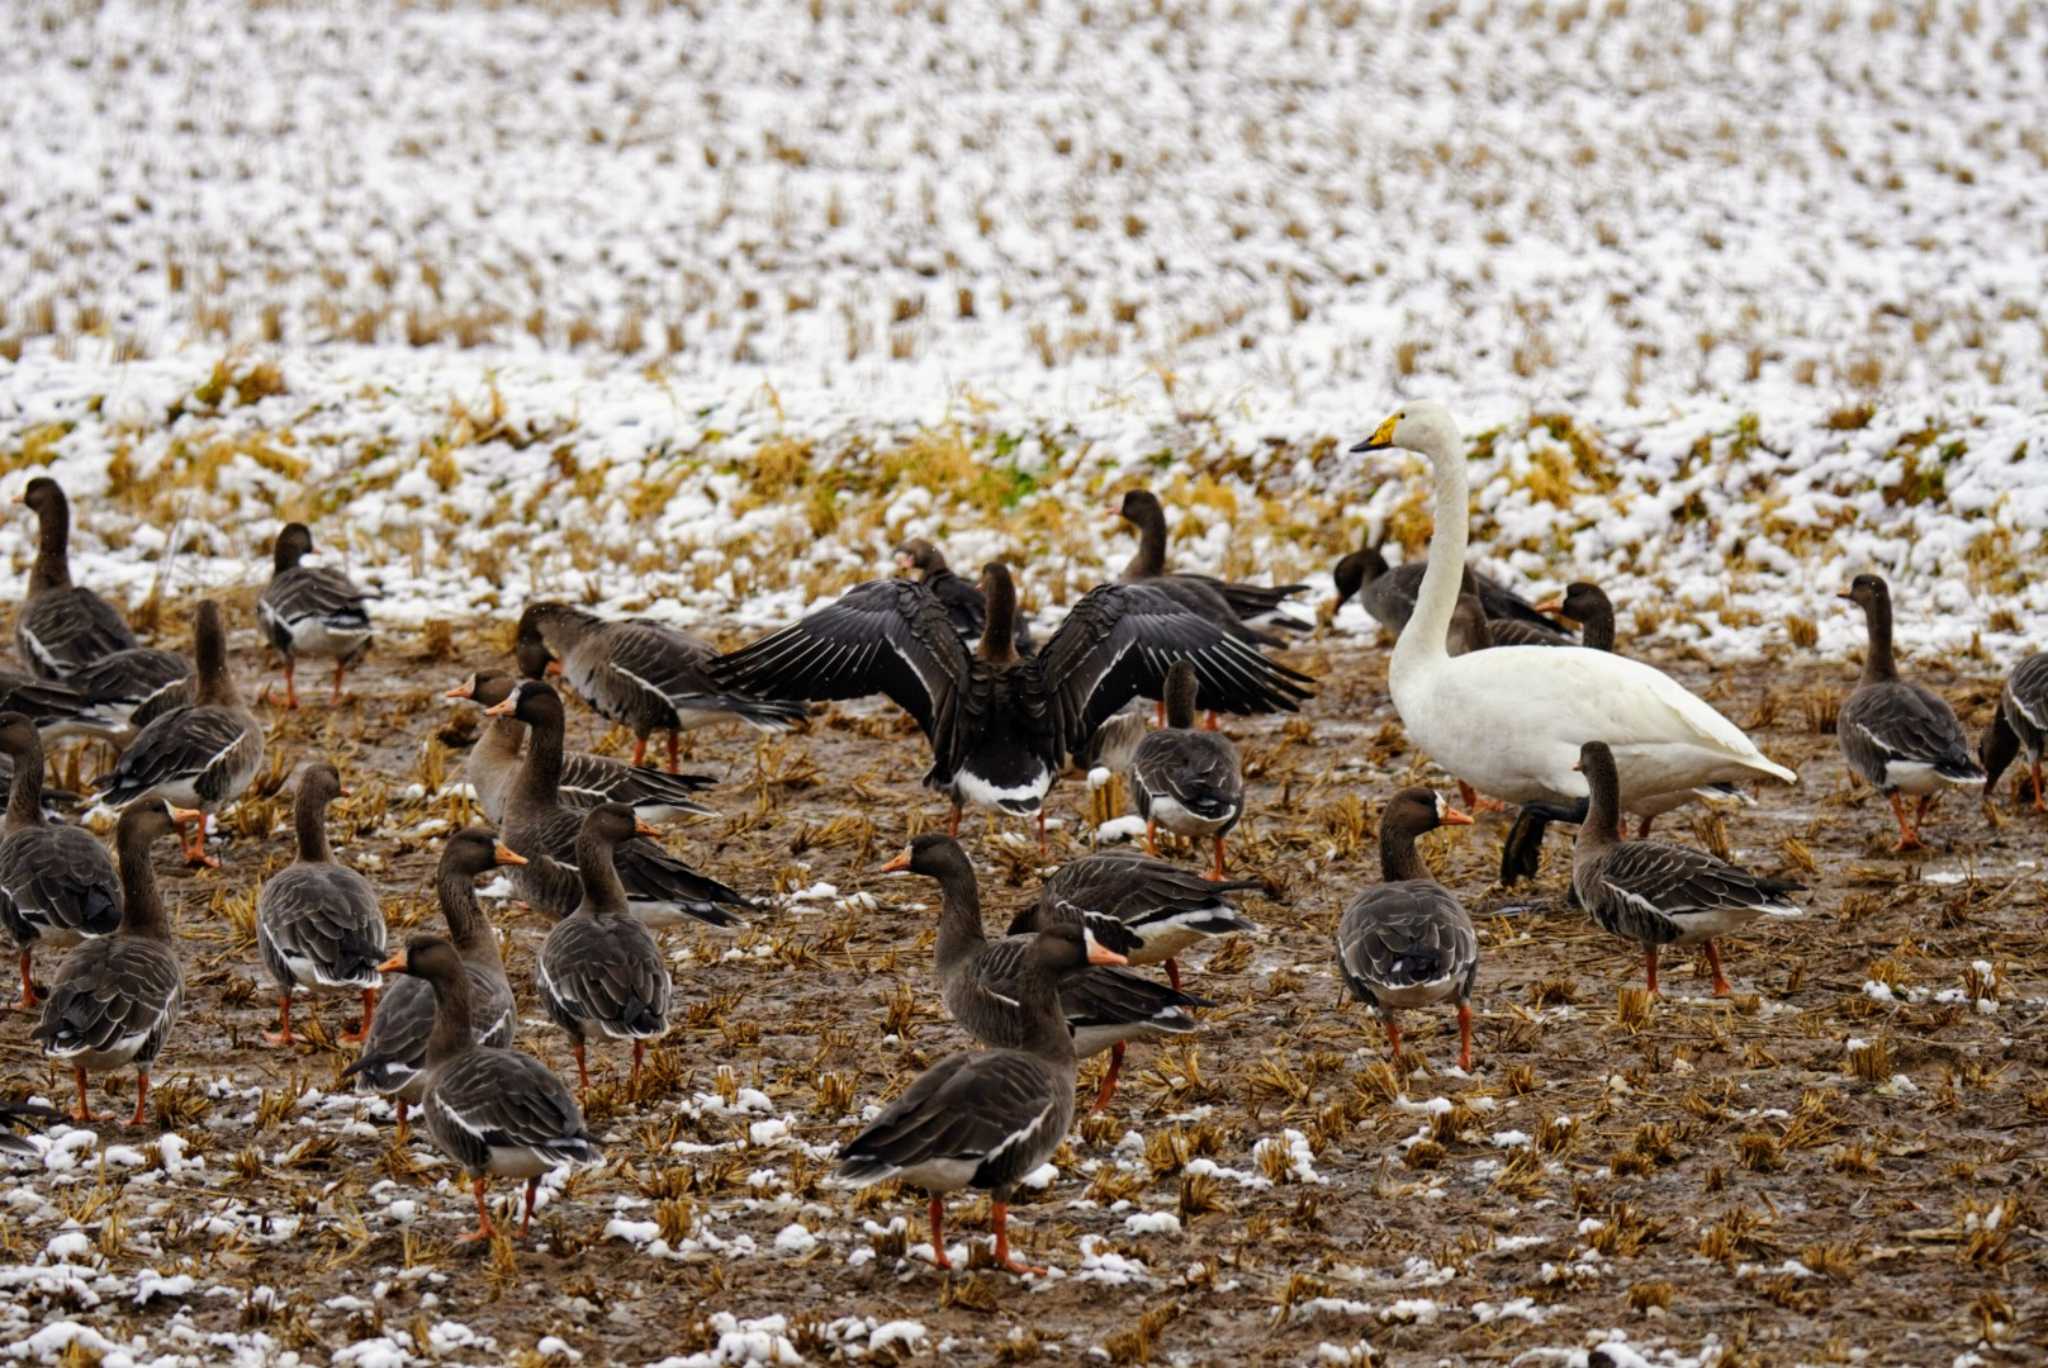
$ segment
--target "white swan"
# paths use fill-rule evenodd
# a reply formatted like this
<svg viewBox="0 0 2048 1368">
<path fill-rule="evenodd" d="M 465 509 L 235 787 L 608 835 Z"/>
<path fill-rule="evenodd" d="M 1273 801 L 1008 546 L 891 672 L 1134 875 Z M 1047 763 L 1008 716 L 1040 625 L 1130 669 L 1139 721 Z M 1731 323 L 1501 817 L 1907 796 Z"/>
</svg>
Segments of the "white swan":
<svg viewBox="0 0 2048 1368">
<path fill-rule="evenodd" d="M 1652 666 L 1602 651 L 1578 647 L 1498 647 L 1453 658 L 1445 649 L 1468 540 L 1468 494 L 1463 443 L 1450 412 L 1436 403 L 1415 403 L 1390 416 L 1354 452 L 1399 448 L 1427 457 L 1435 476 L 1435 524 L 1416 609 L 1397 641 L 1390 668 L 1390 692 L 1406 730 L 1431 759 L 1478 790 L 1521 804 L 1574 804 L 1589 791 L 1576 767 L 1583 743 L 1604 740 L 1616 756 L 1623 808 L 1633 812 L 1666 810 L 1658 799 L 1714 783 L 1765 777 L 1793 783 L 1797 773 L 1766 758 L 1743 733 L 1715 709 Z"/>
</svg>

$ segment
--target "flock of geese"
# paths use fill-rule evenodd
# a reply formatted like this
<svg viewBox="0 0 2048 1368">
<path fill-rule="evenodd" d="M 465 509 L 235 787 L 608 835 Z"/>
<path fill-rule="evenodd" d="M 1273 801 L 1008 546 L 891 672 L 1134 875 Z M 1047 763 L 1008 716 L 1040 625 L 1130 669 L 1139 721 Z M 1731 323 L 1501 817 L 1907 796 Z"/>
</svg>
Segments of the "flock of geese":
<svg viewBox="0 0 2048 1368">
<path fill-rule="evenodd" d="M 896 1178 L 929 1193 L 934 1262 L 949 1267 L 942 1203 L 963 1187 L 991 1193 L 996 1262 L 1026 1273 L 1007 1243 L 1006 1202 L 1070 1131 L 1080 1058 L 1111 1055 L 1094 1108 L 1109 1106 L 1127 1045 L 1194 1030 L 1204 999 L 1183 990 L 1177 958 L 1199 940 L 1256 929 L 1231 899 L 1259 884 L 1227 877 L 1227 839 L 1246 809 L 1240 758 L 1216 718 L 1297 710 L 1313 681 L 1269 653 L 1312 626 L 1286 610 L 1303 585 L 1245 586 L 1168 568 L 1165 510 L 1137 490 L 1114 507 L 1140 534 L 1134 561 L 1035 640 L 1004 564 L 963 580 L 928 541 L 899 548 L 900 577 L 862 583 L 791 625 L 728 654 L 670 626 L 537 602 L 519 617 L 512 671 L 475 673 L 447 692 L 482 708 L 484 724 L 463 771 L 490 826 L 458 830 L 443 844 L 435 884 L 447 931 L 391 946 L 375 886 L 335 857 L 324 814 L 347 789 L 331 764 L 302 765 L 293 802 L 296 860 L 263 882 L 256 907 L 260 959 L 279 996 L 273 1046 L 292 1045 L 297 994 L 361 995 L 348 1079 L 392 1101 L 401 1141 L 416 1108 L 428 1136 L 472 1181 L 480 1238 L 494 1236 L 488 1180 L 525 1180 L 524 1235 L 544 1173 L 600 1154 L 580 1111 L 592 1042 L 628 1042 L 635 1091 L 646 1046 L 666 1033 L 675 990 L 656 933 L 675 924 L 739 925 L 758 903 L 663 845 L 660 823 L 706 807 L 710 777 L 675 772 L 679 733 L 715 721 L 783 729 L 818 701 L 883 695 L 914 718 L 932 754 L 925 782 L 952 801 L 947 834 L 918 835 L 883 871 L 926 877 L 939 887 L 936 986 L 951 1017 L 984 1048 L 942 1058 L 843 1145 L 840 1177 L 855 1184 Z M 1588 582 L 1541 606 L 1468 568 L 1465 448 L 1446 409 L 1417 403 L 1392 416 L 1353 451 L 1406 450 L 1430 462 L 1436 519 L 1426 563 L 1391 567 L 1370 547 L 1339 563 L 1336 585 L 1396 633 L 1389 690 L 1412 742 L 1460 784 L 1464 804 L 1515 804 L 1501 879 L 1531 875 L 1548 824 L 1575 823 L 1571 895 L 1604 929 L 1640 948 L 1652 994 L 1663 948 L 1702 947 L 1718 994 L 1730 991 L 1716 942 L 1764 918 L 1797 916 L 1800 887 L 1647 835 L 1655 816 L 1686 803 L 1742 797 L 1737 784 L 1798 778 L 1670 676 L 1617 652 L 1612 604 Z M 0 673 L 0 751 L 12 769 L 0 859 L 0 915 L 20 952 L 21 1008 L 37 1015 L 30 1037 L 77 1080 L 76 1120 L 93 1122 L 89 1075 L 134 1067 L 137 1126 L 147 1119 L 149 1077 L 178 1020 L 184 977 L 151 863 L 156 841 L 177 832 L 187 861 L 212 866 L 207 823 L 265 768 L 266 726 L 237 690 L 218 604 L 197 606 L 191 656 L 141 647 L 119 613 L 68 573 L 69 505 L 56 481 L 37 477 L 21 497 L 40 520 L 40 544 L 15 629 L 25 673 Z M 2041 811 L 2048 655 L 2016 669 L 1975 756 L 1948 704 L 1896 672 L 1887 585 L 1866 573 L 1844 595 L 1864 611 L 1870 641 L 1860 684 L 1840 711 L 1839 740 L 1852 772 L 1890 798 L 1906 850 L 1943 786 L 1995 781 L 2024 750 Z M 1466 910 L 1417 855 L 1419 836 L 1473 819 L 1425 787 L 1389 798 L 1378 822 L 1382 877 L 1343 908 L 1334 946 L 1341 980 L 1381 1017 L 1398 1063 L 1401 1010 L 1453 1003 L 1468 1071 L 1479 944 Z M 1001 937 L 987 935 L 973 865 L 956 837 L 967 804 L 1034 821 L 1042 854 L 1046 799 L 1057 777 L 1074 764 L 1123 770 L 1146 828 L 1146 850 L 1095 853 L 1057 867 Z M 296 707 L 299 658 L 332 661 L 334 702 L 371 643 L 370 595 L 335 569 L 305 564 L 313 538 L 296 522 L 282 529 L 257 615 L 284 668 L 282 707 Z M 580 1090 L 514 1045 L 520 1009 L 475 881 L 498 870 L 554 925 L 533 956 L 541 1007 L 572 1048 Z M 119 759 L 95 781 L 96 800 L 120 811 L 111 847 L 51 812 L 44 748 L 81 735 L 113 744 Z M 561 684 L 636 738 L 631 762 L 568 750 Z M 1193 870 L 1158 856 L 1160 829 L 1203 843 L 1209 868 Z M 35 982 L 34 954 L 69 949 L 46 990 Z M 644 764 L 650 739 L 666 734 L 669 767 Z"/>
</svg>

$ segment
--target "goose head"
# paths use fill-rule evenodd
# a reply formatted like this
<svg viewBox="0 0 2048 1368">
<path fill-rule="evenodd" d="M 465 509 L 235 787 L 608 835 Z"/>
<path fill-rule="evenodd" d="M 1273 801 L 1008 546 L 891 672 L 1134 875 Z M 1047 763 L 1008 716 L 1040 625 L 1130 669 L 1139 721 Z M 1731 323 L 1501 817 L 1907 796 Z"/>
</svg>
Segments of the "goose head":
<svg viewBox="0 0 2048 1368">
<path fill-rule="evenodd" d="M 1889 594 L 1888 585 L 1884 578 L 1876 574 L 1864 573 L 1854 577 L 1849 588 L 1836 594 L 1838 598 L 1855 603 L 1867 612 L 1880 606 L 1889 607 Z"/>
<path fill-rule="evenodd" d="M 964 850 L 954 838 L 937 834 L 924 834 L 916 837 L 893 859 L 881 867 L 878 872 L 889 874 L 906 872 L 936 878 L 963 873 L 973 878 L 973 867 Z"/>
<path fill-rule="evenodd" d="M 1350 448 L 1354 452 L 1368 452 L 1396 448 L 1417 453 L 1433 460 L 1445 459 L 1461 451 L 1460 434 L 1455 421 L 1447 408 L 1432 401 L 1418 401 L 1404 406 L 1381 423 L 1371 436 Z"/>
</svg>

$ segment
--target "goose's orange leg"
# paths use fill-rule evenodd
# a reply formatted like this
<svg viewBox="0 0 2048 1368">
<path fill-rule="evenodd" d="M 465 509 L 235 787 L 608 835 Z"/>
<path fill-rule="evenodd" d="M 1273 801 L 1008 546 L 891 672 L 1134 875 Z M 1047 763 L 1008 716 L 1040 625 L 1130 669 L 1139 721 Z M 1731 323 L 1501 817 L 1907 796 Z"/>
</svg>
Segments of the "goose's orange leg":
<svg viewBox="0 0 2048 1368">
<path fill-rule="evenodd" d="M 1105 1109 L 1114 1095 L 1125 1051 L 1125 1043 L 1120 1041 L 1113 1045 L 1109 1068 L 1099 1089 L 1098 1094 L 1090 1110 L 1091 1114 Z"/>
<path fill-rule="evenodd" d="M 933 1260 L 935 1267 L 944 1270 L 950 1270 L 952 1265 L 946 1251 L 944 1233 L 944 1199 L 937 1194 L 930 1197 L 928 1210 L 934 1251 Z"/>
<path fill-rule="evenodd" d="M 994 1257 L 997 1263 L 1009 1272 L 1020 1275 L 1045 1275 L 1048 1270 L 1044 1267 L 1020 1263 L 1011 1254 L 1007 1238 L 1007 1203 L 995 1202 L 992 1207 L 992 1214 L 995 1239 Z"/>
<path fill-rule="evenodd" d="M 461 1237 L 457 1243 L 469 1243 L 492 1240 L 497 1233 L 490 1216 L 486 1200 L 487 1180 L 481 1176 L 474 1180 L 473 1191 L 479 1222 L 477 1229 Z"/>
</svg>

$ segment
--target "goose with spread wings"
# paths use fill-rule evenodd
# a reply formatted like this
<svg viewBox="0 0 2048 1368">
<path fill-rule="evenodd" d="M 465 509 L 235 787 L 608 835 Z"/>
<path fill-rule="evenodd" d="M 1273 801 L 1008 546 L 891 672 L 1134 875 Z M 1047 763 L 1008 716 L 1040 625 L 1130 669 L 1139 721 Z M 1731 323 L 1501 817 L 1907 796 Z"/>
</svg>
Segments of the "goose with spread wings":
<svg viewBox="0 0 2048 1368">
<path fill-rule="evenodd" d="M 1211 711 L 1248 714 L 1295 710 L 1311 694 L 1309 677 L 1265 657 L 1255 647 L 1153 585 L 1100 585 L 1082 598 L 1036 656 L 1025 660 L 1014 648 L 1016 590 L 1007 566 L 993 562 L 982 571 L 988 619 L 972 655 L 960 640 L 943 603 L 922 585 L 900 579 L 864 583 L 793 625 L 713 662 L 710 670 L 723 686 L 791 698 L 831 701 L 881 693 L 910 713 L 931 744 L 935 762 L 924 781 L 953 800 L 950 834 L 956 835 L 962 807 L 970 802 L 1037 819 L 1040 848 L 1045 849 L 1043 801 L 1066 758 L 1084 747 L 1100 725 L 1135 697 L 1161 698 L 1167 669 L 1177 660 L 1188 659 L 1198 676 L 1198 703 Z"/>
</svg>

